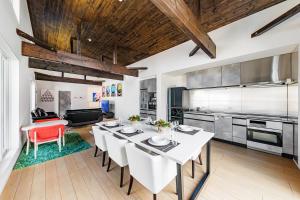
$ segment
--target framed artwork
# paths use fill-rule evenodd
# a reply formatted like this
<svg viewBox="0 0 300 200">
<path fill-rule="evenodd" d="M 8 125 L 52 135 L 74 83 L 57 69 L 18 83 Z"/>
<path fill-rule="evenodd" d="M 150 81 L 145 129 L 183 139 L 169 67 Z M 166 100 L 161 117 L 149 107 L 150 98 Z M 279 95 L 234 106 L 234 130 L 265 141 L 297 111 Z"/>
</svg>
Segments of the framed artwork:
<svg viewBox="0 0 300 200">
<path fill-rule="evenodd" d="M 54 102 L 54 94 L 53 96 L 54 92 L 52 90 L 44 89 L 42 89 L 41 92 L 41 102 Z"/>
<path fill-rule="evenodd" d="M 117 96 L 122 96 L 122 83 L 118 83 L 117 86 Z"/>
<path fill-rule="evenodd" d="M 92 94 L 92 101 L 95 102 L 99 102 L 100 100 L 100 96 L 101 98 L 100 93 L 94 92 Z"/>
<path fill-rule="evenodd" d="M 105 97 L 106 95 L 106 87 L 104 85 L 102 88 L 102 97 Z"/>
<path fill-rule="evenodd" d="M 116 96 L 117 90 L 116 86 L 117 85 L 113 84 L 111 86 L 111 96 L 114 97 Z"/>
<path fill-rule="evenodd" d="M 106 88 L 106 96 L 109 97 L 110 97 L 110 87 L 108 85 Z"/>
</svg>

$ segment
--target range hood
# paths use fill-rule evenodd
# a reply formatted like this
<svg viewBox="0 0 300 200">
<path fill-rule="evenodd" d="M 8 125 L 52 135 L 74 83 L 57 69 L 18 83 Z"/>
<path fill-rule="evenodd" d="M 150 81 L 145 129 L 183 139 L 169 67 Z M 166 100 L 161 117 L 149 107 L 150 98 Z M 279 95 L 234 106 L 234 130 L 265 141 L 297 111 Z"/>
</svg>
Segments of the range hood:
<svg viewBox="0 0 300 200">
<path fill-rule="evenodd" d="M 241 85 L 251 85 L 272 84 L 288 84 L 292 83 L 297 82 L 298 67 L 297 66 L 297 53 L 288 53 L 290 54 L 285 54 L 264 58 L 249 61 L 241 63 L 241 67 L 240 76 Z"/>
</svg>

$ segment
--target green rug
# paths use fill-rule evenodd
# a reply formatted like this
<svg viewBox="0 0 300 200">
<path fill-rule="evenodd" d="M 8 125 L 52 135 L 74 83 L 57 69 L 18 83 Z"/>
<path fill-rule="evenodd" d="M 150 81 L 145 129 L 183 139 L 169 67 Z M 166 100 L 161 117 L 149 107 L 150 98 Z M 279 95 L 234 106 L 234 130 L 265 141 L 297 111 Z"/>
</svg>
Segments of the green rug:
<svg viewBox="0 0 300 200">
<path fill-rule="evenodd" d="M 65 144 L 64 148 L 62 145 L 62 149 L 60 153 L 56 142 L 46 143 L 47 144 L 42 144 L 38 146 L 37 157 L 38 158 L 34 159 L 34 152 L 33 143 L 31 143 L 28 156 L 27 154 L 26 156 L 26 145 L 24 146 L 14 167 L 14 169 L 20 169 L 33 165 L 40 163 L 60 157 L 61 157 L 77 152 L 91 148 L 91 145 L 82 139 L 78 133 L 67 133 L 69 134 L 65 134 Z"/>
</svg>

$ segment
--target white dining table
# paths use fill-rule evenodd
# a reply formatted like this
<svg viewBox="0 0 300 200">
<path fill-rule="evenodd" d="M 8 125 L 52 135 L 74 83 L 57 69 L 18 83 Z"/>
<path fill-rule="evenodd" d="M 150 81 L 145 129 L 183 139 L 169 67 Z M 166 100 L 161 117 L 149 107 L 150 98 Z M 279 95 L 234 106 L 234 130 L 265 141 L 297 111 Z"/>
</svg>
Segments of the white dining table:
<svg viewBox="0 0 300 200">
<path fill-rule="evenodd" d="M 161 135 L 165 137 L 171 138 L 171 134 L 169 133 L 158 134 L 157 129 L 150 125 L 146 125 L 143 121 L 136 127 L 144 132 L 133 136 L 128 136 L 119 132 L 124 126 L 131 126 L 131 123 L 123 123 L 122 126 L 117 127 L 113 128 L 109 128 L 105 125 L 105 121 L 95 124 L 104 129 L 135 144 L 155 153 L 165 157 L 174 161 L 177 163 L 177 182 L 176 186 L 178 198 L 179 200 L 183 200 L 184 188 L 183 177 L 182 169 L 183 165 L 189 161 L 195 153 L 200 151 L 206 145 L 207 150 L 206 153 L 206 171 L 193 192 L 190 197 L 190 199 L 195 199 L 198 195 L 200 191 L 208 177 L 210 173 L 210 161 L 211 157 L 210 148 L 210 142 L 214 135 L 214 133 L 204 131 L 196 127 L 192 127 L 200 131 L 193 135 L 185 133 L 175 131 L 173 134 L 173 138 L 178 144 L 177 146 L 166 152 L 162 151 L 142 142 L 154 136 Z"/>
</svg>

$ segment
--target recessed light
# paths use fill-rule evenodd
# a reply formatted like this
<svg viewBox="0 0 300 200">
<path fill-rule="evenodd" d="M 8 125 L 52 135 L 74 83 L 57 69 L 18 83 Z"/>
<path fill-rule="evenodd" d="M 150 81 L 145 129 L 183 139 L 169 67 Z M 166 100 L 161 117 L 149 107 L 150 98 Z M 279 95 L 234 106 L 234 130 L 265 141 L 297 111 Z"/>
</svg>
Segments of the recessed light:
<svg viewBox="0 0 300 200">
<path fill-rule="evenodd" d="M 89 43 L 90 42 L 93 40 L 90 38 L 87 39 Z"/>
</svg>

